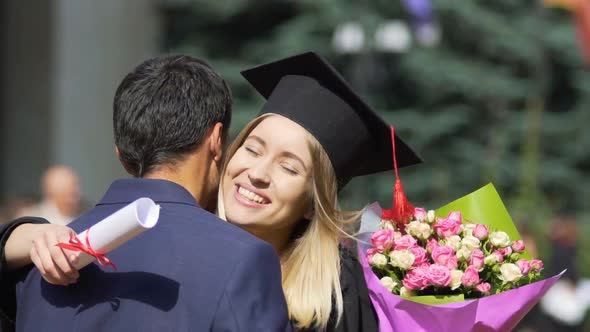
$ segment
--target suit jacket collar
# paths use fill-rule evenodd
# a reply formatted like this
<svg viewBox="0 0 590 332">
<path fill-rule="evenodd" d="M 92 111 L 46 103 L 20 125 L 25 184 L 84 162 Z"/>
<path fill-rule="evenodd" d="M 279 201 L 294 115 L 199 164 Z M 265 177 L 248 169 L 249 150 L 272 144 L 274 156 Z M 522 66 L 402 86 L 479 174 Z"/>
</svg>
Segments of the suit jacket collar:
<svg viewBox="0 0 590 332">
<path fill-rule="evenodd" d="M 124 203 L 130 203 L 141 197 L 148 197 L 157 203 L 177 203 L 191 205 L 200 207 L 198 203 L 192 195 L 183 187 L 173 182 L 165 180 L 153 179 L 129 178 L 131 179 L 120 179 L 113 182 L 101 200 L 97 205 L 115 204 Z"/>
</svg>

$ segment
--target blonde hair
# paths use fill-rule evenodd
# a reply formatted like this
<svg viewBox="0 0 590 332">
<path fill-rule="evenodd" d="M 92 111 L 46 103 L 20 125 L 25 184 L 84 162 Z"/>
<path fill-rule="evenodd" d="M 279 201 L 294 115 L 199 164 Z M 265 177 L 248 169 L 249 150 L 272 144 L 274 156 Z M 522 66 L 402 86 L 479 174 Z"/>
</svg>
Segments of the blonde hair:
<svg viewBox="0 0 590 332">
<path fill-rule="evenodd" d="M 310 194 L 313 204 L 313 215 L 306 229 L 301 236 L 293 240 L 281 258 L 282 276 L 282 284 L 288 307 L 290 319 L 296 321 L 298 328 L 307 328 L 314 327 L 323 330 L 327 328 L 334 306 L 336 310 L 336 323 L 341 319 L 343 308 L 343 302 L 340 281 L 340 256 L 338 246 L 341 233 L 345 233 L 342 229 L 343 225 L 353 222 L 358 219 L 358 214 L 352 214 L 349 219 L 339 210 L 337 197 L 338 189 L 336 176 L 328 155 L 318 141 L 310 133 L 309 140 L 313 164 L 312 189 Z M 263 119 L 272 114 L 266 114 L 253 120 L 242 130 L 233 143 L 229 150 L 223 168 L 222 177 L 229 161 L 251 132 Z M 225 219 L 225 210 L 223 204 L 223 186 L 219 186 L 218 213 L 221 218 Z"/>
</svg>

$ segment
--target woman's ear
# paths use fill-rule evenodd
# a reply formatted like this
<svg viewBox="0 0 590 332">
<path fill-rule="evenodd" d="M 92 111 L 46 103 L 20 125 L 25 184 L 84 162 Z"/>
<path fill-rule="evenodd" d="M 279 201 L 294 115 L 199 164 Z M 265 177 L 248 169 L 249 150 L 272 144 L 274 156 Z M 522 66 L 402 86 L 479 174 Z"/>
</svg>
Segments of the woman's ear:
<svg viewBox="0 0 590 332">
<path fill-rule="evenodd" d="M 224 145 L 223 138 L 223 124 L 219 122 L 214 125 L 211 132 L 209 143 L 209 148 L 214 160 L 218 162 L 223 159 L 223 149 Z"/>
</svg>

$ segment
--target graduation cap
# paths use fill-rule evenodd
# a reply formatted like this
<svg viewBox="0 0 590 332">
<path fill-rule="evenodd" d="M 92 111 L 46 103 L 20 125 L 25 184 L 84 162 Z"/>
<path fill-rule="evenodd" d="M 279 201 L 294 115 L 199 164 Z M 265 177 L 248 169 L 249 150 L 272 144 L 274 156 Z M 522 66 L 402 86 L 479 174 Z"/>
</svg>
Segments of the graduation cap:
<svg viewBox="0 0 590 332">
<path fill-rule="evenodd" d="M 326 151 L 334 168 L 339 184 L 339 190 L 354 177 L 393 169 L 393 157 L 390 126 L 361 99 L 330 64 L 314 52 L 308 52 L 252 68 L 241 72 L 246 79 L 267 101 L 259 115 L 270 113 L 281 115 L 299 124 L 307 130 L 316 138 Z M 422 161 L 412 149 L 395 134 L 397 165 L 401 167 L 417 164 Z"/>
</svg>

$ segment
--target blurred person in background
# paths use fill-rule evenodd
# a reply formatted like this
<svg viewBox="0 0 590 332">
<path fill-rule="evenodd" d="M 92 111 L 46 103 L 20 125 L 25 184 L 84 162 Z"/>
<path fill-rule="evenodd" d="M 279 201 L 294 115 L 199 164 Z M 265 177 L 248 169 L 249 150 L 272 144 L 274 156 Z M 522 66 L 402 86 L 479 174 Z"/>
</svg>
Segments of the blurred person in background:
<svg viewBox="0 0 590 332">
<path fill-rule="evenodd" d="M 72 168 L 62 165 L 57 165 L 47 169 L 42 178 L 41 185 L 43 198 L 41 202 L 29 208 L 21 210 L 17 217 L 24 216 L 32 216 L 41 217 L 50 220 L 51 223 L 63 225 L 67 225 L 81 213 L 81 206 L 79 176 Z"/>
<path fill-rule="evenodd" d="M 551 247 L 551 254 L 546 275 L 555 275 L 567 269 L 561 278 L 546 294 L 541 300 L 539 306 L 542 314 L 537 323 L 537 331 L 584 331 L 584 320 L 588 306 L 588 302 L 579 288 L 580 276 L 576 261 L 578 246 L 578 235 L 579 231 L 575 214 L 567 209 L 558 213 L 550 227 L 549 236 Z"/>
</svg>

